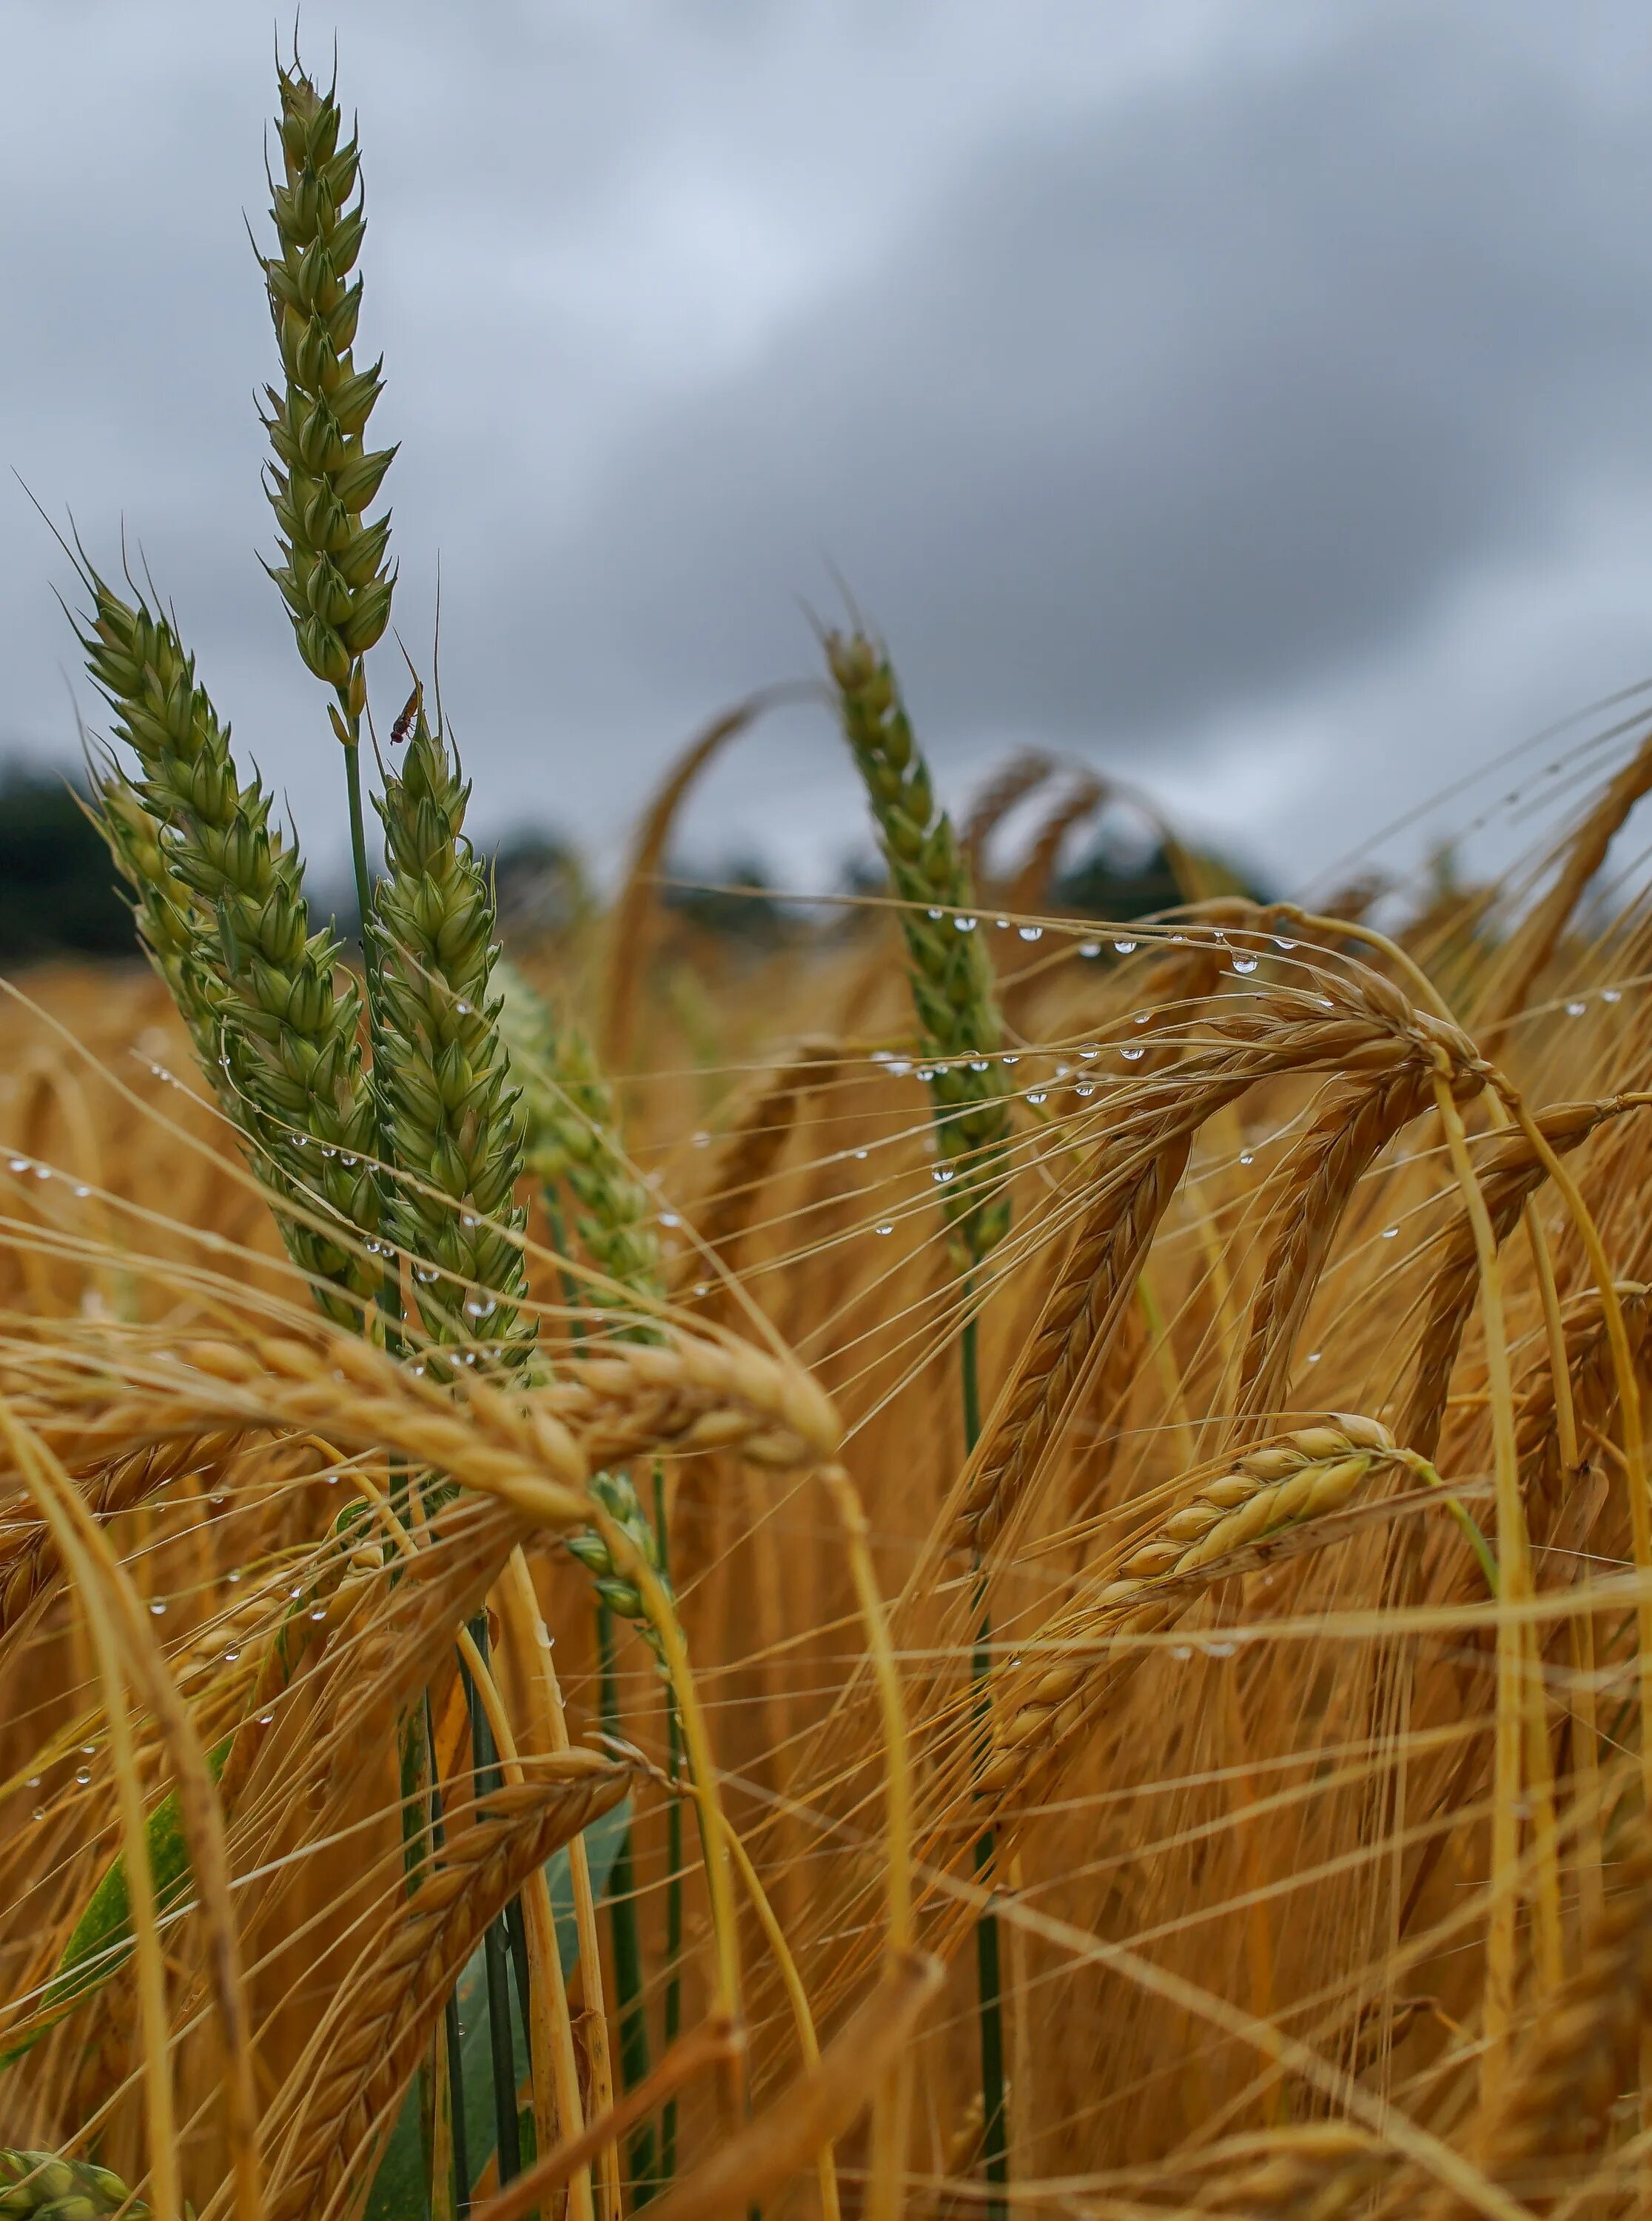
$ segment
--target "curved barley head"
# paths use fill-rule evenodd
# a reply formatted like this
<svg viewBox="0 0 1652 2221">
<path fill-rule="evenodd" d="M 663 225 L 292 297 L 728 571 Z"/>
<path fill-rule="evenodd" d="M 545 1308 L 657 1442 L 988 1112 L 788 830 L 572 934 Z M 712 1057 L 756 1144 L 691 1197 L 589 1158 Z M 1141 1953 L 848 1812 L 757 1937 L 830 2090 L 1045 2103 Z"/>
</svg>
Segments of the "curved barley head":
<svg viewBox="0 0 1652 2221">
<path fill-rule="evenodd" d="M 929 775 L 883 650 L 859 632 L 826 635 L 826 648 L 844 731 L 864 783 L 894 891 L 901 901 L 910 979 L 926 1059 L 937 1065 L 929 1084 L 940 1148 L 958 1174 L 949 1185 L 944 1206 L 968 1261 L 978 1262 L 1007 1232 L 1010 1204 L 1004 1186 L 1009 1123 L 1001 1037 L 991 964 L 975 923 L 969 872 L 950 821 L 936 806 Z"/>
<path fill-rule="evenodd" d="M 346 716 L 358 719 L 365 703 L 360 659 L 382 637 L 389 621 L 395 581 L 388 564 L 389 512 L 370 524 L 365 517 L 396 450 L 367 446 L 367 423 L 382 389 L 379 362 L 358 371 L 352 360 L 363 281 L 350 278 L 365 233 L 357 141 L 342 139 L 342 116 L 331 89 L 323 94 L 296 64 L 280 73 L 279 178 L 271 192 L 278 252 L 262 260 L 285 382 L 265 388 L 270 411 L 263 419 L 276 459 L 267 473 L 267 488 L 280 531 L 282 562 L 271 570 L 286 604 L 302 657 L 313 673 L 336 689 Z"/>
</svg>

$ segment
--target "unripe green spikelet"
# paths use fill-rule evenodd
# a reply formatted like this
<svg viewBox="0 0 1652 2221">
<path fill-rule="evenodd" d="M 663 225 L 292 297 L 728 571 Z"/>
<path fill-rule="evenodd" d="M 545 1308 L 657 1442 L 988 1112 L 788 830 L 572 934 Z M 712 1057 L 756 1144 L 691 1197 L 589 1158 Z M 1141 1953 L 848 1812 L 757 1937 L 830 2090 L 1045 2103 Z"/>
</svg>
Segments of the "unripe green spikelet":
<svg viewBox="0 0 1652 2221">
<path fill-rule="evenodd" d="M 496 973 L 502 1000 L 500 1025 L 521 1092 L 527 1139 L 525 1162 L 550 1193 L 560 1180 L 579 1206 L 575 1226 L 586 1254 L 616 1287 L 589 1286 L 583 1292 L 595 1305 L 622 1308 L 627 1292 L 660 1300 L 664 1288 L 658 1234 L 650 1222 L 650 1198 L 629 1168 L 620 1143 L 614 1093 L 582 1031 L 560 1021 L 509 960 L 502 957 Z M 618 1573 L 602 1534 L 591 1530 L 569 1539 L 564 1547 L 590 1573 L 599 1598 L 655 1642 L 637 1586 Z M 658 1538 L 626 1472 L 595 1475 L 590 1489 L 639 1550 L 670 1594 Z M 619 1339 L 657 1340 L 656 1331 L 642 1318 L 615 1329 Z"/>
<path fill-rule="evenodd" d="M 280 251 L 263 262 L 285 381 L 284 391 L 266 387 L 271 412 L 263 419 L 277 460 L 268 472 L 268 488 L 280 530 L 283 562 L 271 571 L 285 599 L 302 659 L 315 673 L 336 689 L 348 716 L 358 717 L 365 698 L 359 660 L 382 636 L 389 622 L 395 579 L 387 564 L 390 514 L 370 524 L 365 519 L 396 450 L 365 446 L 367 422 L 382 389 L 381 362 L 358 372 L 352 357 L 363 281 L 348 282 L 366 228 L 358 189 L 358 148 L 353 137 L 341 146 L 341 114 L 331 91 L 323 94 L 296 65 L 280 73 L 282 183 L 274 186 L 271 209 Z"/>
<path fill-rule="evenodd" d="M 31 2221 L 100 2221 L 120 2212 L 127 2221 L 148 2221 L 150 2208 L 142 2201 L 132 2199 L 123 2181 L 110 2170 L 88 2162 L 65 2160 L 46 2151 L 0 2149 L 0 2217 L 31 2217 Z"/>
<path fill-rule="evenodd" d="M 421 708 L 399 771 L 391 771 L 377 805 L 385 829 L 387 872 L 374 893 L 379 1024 L 372 1078 L 387 1153 L 402 1174 L 384 1199 L 386 1223 L 396 1241 L 419 1260 L 413 1279 L 420 1311 L 433 1341 L 486 1342 L 498 1363 L 518 1364 L 534 1339 L 534 1323 L 518 1310 L 527 1292 L 520 1236 L 527 1220 L 513 1197 L 523 1162 L 523 1124 L 490 995 L 495 910 L 490 885 L 462 829 L 470 790 Z"/>
<path fill-rule="evenodd" d="M 96 612 L 81 637 L 90 673 L 115 714 L 115 735 L 133 748 L 144 776 L 134 787 L 118 777 L 101 792 L 104 830 L 117 862 L 136 888 L 140 926 L 189 1026 L 221 1103 L 251 1142 L 253 1168 L 274 1193 L 336 1214 L 348 1232 L 371 1237 L 378 1204 L 369 1162 L 375 1147 L 372 1105 L 360 1064 L 358 992 L 335 964 L 340 945 L 328 932 L 310 933 L 298 851 L 268 823 L 271 799 L 258 779 L 241 784 L 228 738 L 170 624 L 140 602 L 133 607 L 89 572 Z M 378 1278 L 371 1255 L 281 1214 L 288 1253 L 311 1279 L 324 1309 L 345 1323 L 358 1323 L 360 1306 L 334 1295 L 370 1299 Z"/>
<path fill-rule="evenodd" d="M 584 1034 L 575 1025 L 558 1019 L 508 960 L 502 959 L 496 975 L 503 1000 L 499 1025 L 511 1057 L 513 1076 L 521 1086 L 527 1142 L 524 1163 L 548 1190 L 560 1181 L 575 1203 L 574 1230 L 591 1263 L 617 1286 L 614 1290 L 594 1286 L 583 1292 L 594 1305 L 623 1306 L 626 1290 L 661 1300 L 665 1285 L 649 1194 L 630 1169 L 620 1142 L 614 1095 Z"/>
<path fill-rule="evenodd" d="M 838 692 L 843 728 L 864 783 L 895 892 L 903 904 L 902 924 L 925 1057 L 938 1067 L 929 1084 L 940 1148 L 951 1173 L 943 1205 L 967 1262 L 979 1262 L 1008 1231 L 1010 1204 L 1005 1188 L 1009 1123 L 1001 1037 L 991 964 L 976 924 L 969 873 L 948 816 L 937 809 L 926 766 L 917 746 L 886 654 L 862 634 L 829 634 L 826 662 Z"/>
</svg>

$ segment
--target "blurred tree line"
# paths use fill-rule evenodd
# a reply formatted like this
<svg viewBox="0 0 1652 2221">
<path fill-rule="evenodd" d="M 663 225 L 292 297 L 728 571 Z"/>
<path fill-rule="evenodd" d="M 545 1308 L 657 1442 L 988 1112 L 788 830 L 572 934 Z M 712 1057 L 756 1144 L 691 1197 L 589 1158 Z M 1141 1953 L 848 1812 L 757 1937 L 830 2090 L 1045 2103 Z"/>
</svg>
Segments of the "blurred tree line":
<svg viewBox="0 0 1652 2221">
<path fill-rule="evenodd" d="M 78 785 L 59 774 L 21 764 L 0 771 L 0 964 L 15 965 L 65 954 L 130 958 L 139 953 L 132 920 L 101 838 L 84 810 Z M 672 866 L 664 905 L 693 930 L 761 950 L 805 931 L 804 912 L 786 902 L 757 860 L 740 856 L 708 872 Z M 494 855 L 502 929 L 517 939 L 560 933 L 590 915 L 599 903 L 577 848 L 558 835 L 527 831 L 507 839 Z M 1174 906 L 1181 898 L 1162 844 L 1125 853 L 1102 841 L 1059 876 L 1050 892 L 1054 911 L 1125 920 Z M 841 880 L 845 892 L 882 892 L 882 866 L 868 854 L 846 864 Z M 339 928 L 357 934 L 352 904 L 340 890 Z M 1226 885 L 1259 896 L 1242 875 L 1219 866 Z"/>
</svg>

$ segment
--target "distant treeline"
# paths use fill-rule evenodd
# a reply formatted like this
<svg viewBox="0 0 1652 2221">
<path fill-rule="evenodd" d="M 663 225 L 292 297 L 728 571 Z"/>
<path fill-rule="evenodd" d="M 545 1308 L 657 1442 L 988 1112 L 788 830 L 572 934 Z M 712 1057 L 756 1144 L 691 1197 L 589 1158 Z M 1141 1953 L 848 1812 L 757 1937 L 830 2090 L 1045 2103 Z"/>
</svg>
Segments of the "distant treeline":
<svg viewBox="0 0 1652 2221">
<path fill-rule="evenodd" d="M 17 964 L 62 954 L 131 957 L 138 953 L 134 929 L 102 840 L 84 810 L 77 785 L 60 774 L 16 766 L 0 772 L 0 964 Z M 577 848 L 558 835 L 519 833 L 500 848 L 495 859 L 502 924 L 520 935 L 566 929 L 596 901 Z M 673 885 L 665 904 L 694 929 L 720 938 L 772 944 L 804 929 L 757 859 L 744 858 L 708 869 L 673 867 L 670 877 L 705 881 L 704 886 Z M 1050 904 L 1056 910 L 1127 920 L 1174 905 L 1181 897 L 1162 847 L 1125 861 L 1100 845 L 1055 882 Z M 883 890 L 882 872 L 870 856 L 845 867 L 843 885 Z M 339 929 L 353 934 L 357 923 L 341 899 Z M 1255 893 L 1237 874 L 1224 870 L 1226 885 Z"/>
</svg>

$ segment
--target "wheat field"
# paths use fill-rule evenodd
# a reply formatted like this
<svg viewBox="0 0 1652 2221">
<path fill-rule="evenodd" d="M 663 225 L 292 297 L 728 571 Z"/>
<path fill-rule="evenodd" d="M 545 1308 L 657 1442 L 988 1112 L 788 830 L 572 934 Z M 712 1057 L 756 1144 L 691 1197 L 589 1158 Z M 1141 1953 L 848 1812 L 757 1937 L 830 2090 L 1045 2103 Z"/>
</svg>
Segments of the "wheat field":
<svg viewBox="0 0 1652 2221">
<path fill-rule="evenodd" d="M 365 931 L 358 962 L 310 914 L 302 865 L 153 587 L 106 577 L 76 542 L 74 620 L 99 704 L 92 807 L 151 960 L 20 972 L 0 992 L 0 2213 L 287 2220 L 739 2216 L 1624 2216 L 1652 2204 L 1652 1542 L 1642 1393 L 1651 1346 L 1652 920 L 1627 823 L 1652 774 L 1634 701 L 1579 722 L 1507 810 L 1537 837 L 1500 880 L 1300 907 L 1236 896 L 1167 835 L 1182 903 L 1128 924 L 1063 915 L 1050 891 L 1079 790 L 1019 760 L 948 817 L 882 644 L 858 623 L 821 641 L 822 739 L 863 786 L 888 882 L 756 954 L 711 941 L 664 900 L 661 874 L 683 802 L 720 751 L 764 745 L 759 699 L 708 724 L 645 807 L 613 904 L 507 954 L 442 717 L 378 658 L 396 584 L 357 334 L 358 156 L 334 98 L 293 63 L 282 72 L 267 278 L 279 366 L 267 395 L 278 591 L 336 735 Z"/>
</svg>

